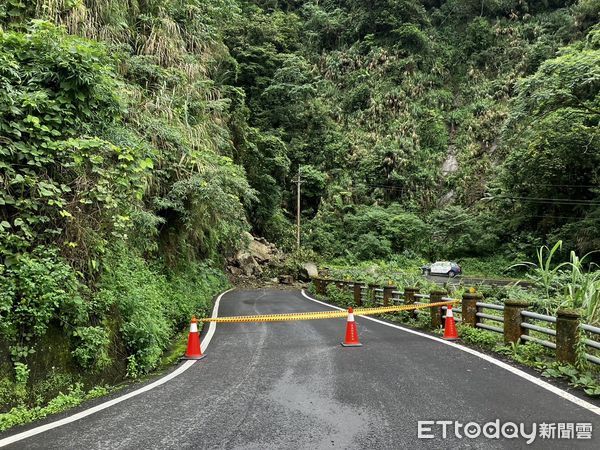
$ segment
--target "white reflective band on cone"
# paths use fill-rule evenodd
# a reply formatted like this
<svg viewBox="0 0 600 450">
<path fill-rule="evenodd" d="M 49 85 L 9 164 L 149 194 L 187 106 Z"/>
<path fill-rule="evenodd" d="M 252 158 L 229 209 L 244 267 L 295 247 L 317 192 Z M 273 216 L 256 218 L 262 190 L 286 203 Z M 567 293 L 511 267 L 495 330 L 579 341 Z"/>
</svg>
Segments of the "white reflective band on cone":
<svg viewBox="0 0 600 450">
<path fill-rule="evenodd" d="M 451 307 L 448 307 L 447 312 L 446 310 L 446 315 L 447 319 L 449 317 L 453 317 L 453 312 Z"/>
<path fill-rule="evenodd" d="M 190 330 L 191 333 L 198 332 L 198 330 L 197 323 L 191 323 Z"/>
<path fill-rule="evenodd" d="M 353 322 L 355 321 L 354 316 L 353 312 L 352 314 L 351 312 L 348 316 L 348 317 L 347 321 L 349 322 Z"/>
</svg>

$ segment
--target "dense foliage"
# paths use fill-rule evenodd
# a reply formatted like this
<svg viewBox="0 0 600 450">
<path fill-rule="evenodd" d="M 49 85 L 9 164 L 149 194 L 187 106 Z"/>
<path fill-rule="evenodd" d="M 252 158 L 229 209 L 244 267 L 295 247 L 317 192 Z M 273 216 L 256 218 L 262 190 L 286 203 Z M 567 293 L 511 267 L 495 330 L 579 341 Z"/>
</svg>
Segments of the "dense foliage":
<svg viewBox="0 0 600 450">
<path fill-rule="evenodd" d="M 281 203 L 289 218 L 295 207 L 293 178 L 299 171 L 304 180 L 302 202 L 305 243 L 326 255 L 362 258 L 384 258 L 397 251 L 414 250 L 430 258 L 492 255 L 501 252 L 510 257 L 530 255 L 541 242 L 561 238 L 567 250 L 587 251 L 598 247 L 598 188 L 599 123 L 598 22 L 600 6 L 596 1 L 443 1 L 387 0 L 369 2 L 327 0 L 316 2 L 239 2 L 244 16 L 229 22 L 224 39 L 237 63 L 235 83 L 245 91 L 249 123 L 274 142 L 287 158 L 284 172 L 279 164 L 252 165 L 250 182 L 265 196 L 265 182 L 276 168 L 287 189 L 270 189 L 269 202 L 261 202 L 252 226 L 269 234 Z M 406 223 L 404 243 L 391 240 L 389 225 L 374 222 L 387 219 L 385 212 Z M 371 230 L 354 224 L 370 217 L 374 221 Z"/>
<path fill-rule="evenodd" d="M 206 314 L 212 295 L 227 284 L 222 272 L 210 266 L 242 244 L 242 232 L 249 228 L 243 207 L 256 199 L 242 168 L 233 162 L 235 122 L 227 124 L 244 94 L 212 80 L 207 72 L 229 58 L 213 25 L 224 12 L 214 4 L 203 14 L 194 14 L 190 2 L 173 2 L 168 12 L 160 4 L 134 5 L 129 2 L 15 1 L 0 6 L 0 251 L 0 372 L 14 389 L 2 389 L 2 405 L 25 401 L 34 405 L 78 382 L 69 375 L 83 369 L 83 382 L 114 381 L 126 373 L 134 377 L 153 369 L 176 331 L 183 329 L 192 314 Z M 49 378 L 55 370 L 62 374 L 55 383 Z"/>
<path fill-rule="evenodd" d="M 49 334 L 65 337 L 57 348 L 70 356 L 59 363 L 70 374 L 82 368 L 98 375 L 116 369 L 134 377 L 155 367 L 170 338 L 191 313 L 202 313 L 225 280 L 215 267 L 243 245 L 243 231 L 251 230 L 289 249 L 294 243 L 295 176 L 302 177 L 303 244 L 326 257 L 352 260 L 442 258 L 499 257 L 503 261 L 530 258 L 541 243 L 562 239 L 562 259 L 573 249 L 582 254 L 600 247 L 599 159 L 600 155 L 600 4 L 595 0 L 461 0 L 291 1 L 277 0 L 8 0 L 0 3 L 0 352 L 0 368 L 19 389 L 42 379 L 47 362 L 35 348 Z M 576 267 L 585 272 L 594 253 Z"/>
</svg>

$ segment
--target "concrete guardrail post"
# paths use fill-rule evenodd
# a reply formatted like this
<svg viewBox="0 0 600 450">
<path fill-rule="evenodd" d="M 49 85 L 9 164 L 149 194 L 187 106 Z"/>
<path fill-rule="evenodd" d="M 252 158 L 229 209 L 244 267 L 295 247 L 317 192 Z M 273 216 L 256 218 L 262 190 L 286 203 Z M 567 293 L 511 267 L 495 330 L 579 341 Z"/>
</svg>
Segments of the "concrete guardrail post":
<svg viewBox="0 0 600 450">
<path fill-rule="evenodd" d="M 326 295 L 327 291 L 328 283 L 329 285 L 330 280 L 326 279 L 322 279 L 321 282 L 321 287 L 322 295 Z"/>
<path fill-rule="evenodd" d="M 528 335 L 528 329 L 523 327 L 522 324 L 525 320 L 522 315 L 521 312 L 529 307 L 529 303 L 526 301 L 509 299 L 505 301 L 504 308 L 504 343 L 520 342 L 522 335 Z"/>
<path fill-rule="evenodd" d="M 465 292 L 462 297 L 462 324 L 466 324 L 473 327 L 479 322 L 479 318 L 476 314 L 479 309 L 475 303 L 483 301 L 483 294 L 476 292 Z"/>
<path fill-rule="evenodd" d="M 393 291 L 396 290 L 396 286 L 388 285 L 383 287 L 383 306 L 389 306 L 391 302 L 392 304 L 393 302 L 392 298 L 393 296 Z"/>
<path fill-rule="evenodd" d="M 561 309 L 557 311 L 556 332 L 556 357 L 558 361 L 572 364 L 576 362 L 577 357 L 576 350 L 579 336 L 578 329 L 580 316 L 578 312 L 574 310 Z"/>
<path fill-rule="evenodd" d="M 362 306 L 362 287 L 361 283 L 355 282 L 354 283 L 353 287 L 354 303 L 358 306 Z"/>
<path fill-rule="evenodd" d="M 316 294 L 321 294 L 321 283 L 322 283 L 321 279 L 317 278 L 313 278 L 313 282 L 315 289 Z"/>
<path fill-rule="evenodd" d="M 413 287 L 405 287 L 404 290 L 404 304 L 407 305 L 414 305 L 416 299 L 415 295 L 419 292 L 419 288 Z M 417 314 L 415 310 L 414 310 L 410 313 L 412 317 L 412 318 L 416 318 Z"/>
<path fill-rule="evenodd" d="M 413 287 L 405 287 L 404 290 L 404 304 L 409 305 L 411 305 L 415 303 L 416 299 L 415 294 L 419 293 L 419 288 Z"/>
<path fill-rule="evenodd" d="M 442 315 L 443 311 L 441 306 L 436 306 L 438 307 L 433 307 L 429 308 L 431 316 L 431 327 L 434 329 L 439 329 L 442 325 Z M 441 302 L 443 297 L 447 295 L 447 291 L 438 290 L 430 292 L 430 296 L 429 303 L 434 303 Z"/>
<path fill-rule="evenodd" d="M 376 303 L 377 299 L 376 298 L 376 293 L 375 289 L 377 288 L 377 284 L 369 283 L 368 286 L 368 298 L 371 302 Z"/>
</svg>

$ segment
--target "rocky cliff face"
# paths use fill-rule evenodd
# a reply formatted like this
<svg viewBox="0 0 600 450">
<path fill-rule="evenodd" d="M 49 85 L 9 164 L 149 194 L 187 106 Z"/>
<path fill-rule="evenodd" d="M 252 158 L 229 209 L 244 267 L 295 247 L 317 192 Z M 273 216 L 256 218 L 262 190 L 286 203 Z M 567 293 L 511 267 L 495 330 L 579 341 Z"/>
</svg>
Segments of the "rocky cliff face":
<svg viewBox="0 0 600 450">
<path fill-rule="evenodd" d="M 227 270 L 234 276 L 256 277 L 262 275 L 265 267 L 271 264 L 276 264 L 280 262 L 284 259 L 283 253 L 277 249 L 275 245 L 270 243 L 265 239 L 261 237 L 255 237 L 246 232 L 246 238 L 249 243 L 246 249 L 238 251 L 236 255 L 228 259 L 228 265 Z"/>
</svg>

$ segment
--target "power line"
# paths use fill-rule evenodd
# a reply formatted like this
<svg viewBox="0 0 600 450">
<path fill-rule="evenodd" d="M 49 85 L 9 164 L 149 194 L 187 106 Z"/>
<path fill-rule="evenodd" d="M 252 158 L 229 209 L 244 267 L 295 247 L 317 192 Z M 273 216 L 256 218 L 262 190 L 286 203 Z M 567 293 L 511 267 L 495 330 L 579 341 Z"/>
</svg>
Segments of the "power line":
<svg viewBox="0 0 600 450">
<path fill-rule="evenodd" d="M 495 196 L 491 197 L 485 197 L 481 200 L 494 200 L 499 199 L 518 200 L 522 200 L 529 201 L 535 203 L 558 204 L 580 206 L 600 206 L 600 202 L 596 200 L 574 199 L 546 198 L 529 197 L 513 196 Z"/>
<path fill-rule="evenodd" d="M 361 183 L 362 186 L 366 187 L 380 188 L 380 189 L 396 191 L 405 191 L 406 189 L 407 188 L 401 187 L 390 186 L 380 185 L 375 185 L 371 184 Z M 351 188 L 356 188 L 361 186 L 351 186 Z"/>
<path fill-rule="evenodd" d="M 358 185 L 352 187 L 358 187 L 362 186 L 367 187 L 373 187 L 391 190 L 405 190 L 409 188 L 398 186 L 392 186 L 380 184 L 374 184 L 362 182 L 358 181 L 359 182 L 354 182 Z M 600 189 L 600 185 L 595 186 L 591 185 L 560 185 L 540 184 L 536 186 L 542 186 L 565 187 L 579 187 L 592 188 L 596 188 Z"/>
<path fill-rule="evenodd" d="M 580 217 L 574 216 L 563 216 L 543 215 L 528 215 L 523 217 L 547 218 L 558 219 L 573 219 L 584 220 L 589 218 L 586 216 L 578 216 Z"/>
<path fill-rule="evenodd" d="M 591 188 L 600 188 L 600 184 L 594 185 L 587 185 L 567 184 L 548 184 L 536 183 L 532 185 L 523 185 L 521 186 L 528 187 L 542 186 L 547 187 L 572 187 Z"/>
<path fill-rule="evenodd" d="M 534 203 L 563 205 L 582 206 L 600 206 L 600 201 L 596 200 L 579 199 L 559 198 L 528 197 L 524 196 L 497 195 L 499 196 L 485 197 L 481 200 L 493 200 L 497 199 L 516 200 L 521 200 Z M 401 186 L 392 186 L 380 184 L 376 184 L 355 180 L 349 180 L 355 184 L 343 188 L 353 191 L 359 188 L 371 188 L 380 189 L 392 192 L 401 193 L 410 192 L 412 188 Z M 539 186 L 568 187 L 597 188 L 600 189 L 600 185 L 580 185 L 558 184 L 535 184 Z"/>
</svg>

